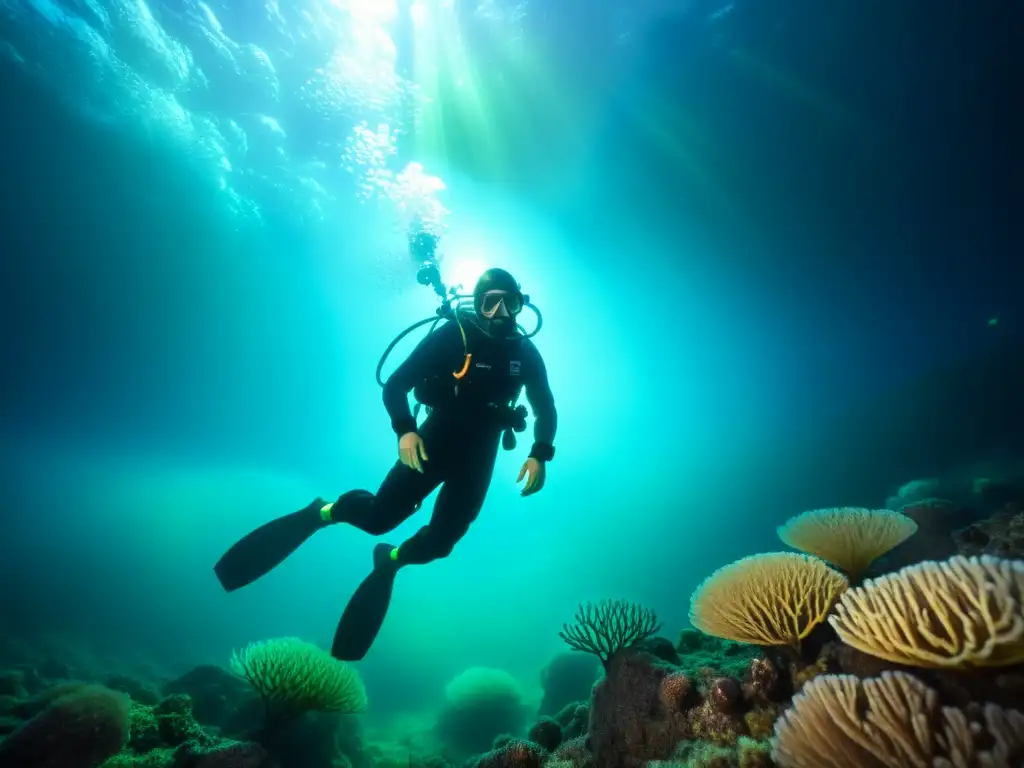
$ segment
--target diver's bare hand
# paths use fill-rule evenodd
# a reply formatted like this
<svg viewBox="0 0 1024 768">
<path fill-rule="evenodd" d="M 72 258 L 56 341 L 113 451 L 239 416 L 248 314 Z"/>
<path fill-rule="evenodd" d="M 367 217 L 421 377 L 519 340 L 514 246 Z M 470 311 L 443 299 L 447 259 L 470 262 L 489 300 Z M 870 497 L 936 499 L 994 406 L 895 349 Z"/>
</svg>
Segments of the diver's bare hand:
<svg viewBox="0 0 1024 768">
<path fill-rule="evenodd" d="M 404 465 L 421 473 L 423 472 L 422 462 L 428 461 L 428 458 L 423 440 L 417 432 L 407 432 L 400 437 L 399 444 L 399 456 L 400 460 Z"/>
<path fill-rule="evenodd" d="M 526 484 L 521 492 L 521 496 L 528 496 L 538 492 L 543 488 L 545 481 L 546 473 L 545 464 L 532 457 L 527 459 L 522 466 L 516 482 L 522 482 L 525 476 L 527 480 Z"/>
</svg>

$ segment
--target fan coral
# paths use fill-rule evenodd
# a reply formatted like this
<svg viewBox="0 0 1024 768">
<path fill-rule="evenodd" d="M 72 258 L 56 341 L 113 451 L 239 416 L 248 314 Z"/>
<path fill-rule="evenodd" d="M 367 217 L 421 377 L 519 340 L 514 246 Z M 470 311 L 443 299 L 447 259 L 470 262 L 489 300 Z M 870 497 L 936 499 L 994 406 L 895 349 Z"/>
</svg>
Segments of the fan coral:
<svg viewBox="0 0 1024 768">
<path fill-rule="evenodd" d="M 367 704 L 366 693 L 358 673 L 351 666 L 335 659 L 318 647 L 297 638 L 280 638 L 251 644 L 242 651 L 234 653 L 231 662 L 232 671 L 247 680 L 261 696 L 269 714 L 285 714 L 309 711 L 327 711 L 353 714 L 364 711 Z"/>
<path fill-rule="evenodd" d="M 971 558 L 957 556 L 943 562 L 927 561 L 865 583 L 844 595 L 829 621 L 844 643 L 872 656 L 910 666 L 943 668 L 973 666 L 1004 666 L 1024 661 L 1024 562 L 999 559 L 987 556 Z"/>
<path fill-rule="evenodd" d="M 848 580 L 819 559 L 800 554 L 780 552 L 749 556 L 718 569 L 697 588 L 691 597 L 689 617 L 692 624 L 707 634 L 746 643 L 771 646 L 788 645 L 796 648 L 815 626 L 822 622 L 837 599 L 848 587 Z"/>
<path fill-rule="evenodd" d="M 1024 753 L 1024 714 L 987 704 L 983 709 L 984 723 L 971 723 L 963 711 L 938 705 L 938 694 L 916 678 L 901 672 L 885 672 L 880 678 L 863 680 L 847 675 L 826 675 L 811 682 L 794 699 L 791 708 L 776 722 L 773 757 L 782 768 L 887 768 L 895 765 L 943 768 L 972 765 L 1003 766 L 1019 765 Z"/>
<path fill-rule="evenodd" d="M 855 507 L 840 507 L 807 511 L 790 519 L 777 529 L 780 540 L 793 548 L 821 558 L 836 566 L 853 578 L 860 576 L 874 560 L 903 542 L 917 531 L 917 524 L 906 515 L 886 509 L 875 510 Z"/>
<path fill-rule="evenodd" d="M 559 635 L 572 649 L 596 655 L 607 669 L 612 656 L 624 649 L 629 648 L 657 633 L 661 627 L 654 612 L 650 610 L 623 600 L 603 600 L 595 605 L 591 603 L 580 606 L 575 616 L 575 624 L 565 624 Z"/>
</svg>

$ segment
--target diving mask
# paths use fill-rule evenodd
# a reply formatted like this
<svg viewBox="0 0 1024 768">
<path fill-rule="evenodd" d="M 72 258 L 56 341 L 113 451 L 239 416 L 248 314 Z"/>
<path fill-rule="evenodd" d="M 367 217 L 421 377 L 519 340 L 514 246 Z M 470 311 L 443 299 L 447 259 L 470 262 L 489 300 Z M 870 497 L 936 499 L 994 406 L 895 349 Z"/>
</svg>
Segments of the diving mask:
<svg viewBox="0 0 1024 768">
<path fill-rule="evenodd" d="M 489 319 L 501 317 L 515 317 L 522 309 L 522 297 L 516 292 L 501 290 L 492 290 L 484 293 L 480 300 L 480 314 Z"/>
</svg>

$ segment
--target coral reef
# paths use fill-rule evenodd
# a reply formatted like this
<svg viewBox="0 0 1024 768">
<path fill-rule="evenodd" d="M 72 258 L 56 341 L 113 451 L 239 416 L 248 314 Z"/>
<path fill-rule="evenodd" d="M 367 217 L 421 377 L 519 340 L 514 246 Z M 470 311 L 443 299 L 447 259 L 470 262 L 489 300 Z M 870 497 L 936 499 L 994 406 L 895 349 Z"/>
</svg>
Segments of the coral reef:
<svg viewBox="0 0 1024 768">
<path fill-rule="evenodd" d="M 263 713 L 263 704 L 257 693 L 244 679 L 232 674 L 225 669 L 214 665 L 200 665 L 162 686 L 163 694 L 185 693 L 192 699 L 196 718 L 200 722 L 233 734 L 248 727 L 248 723 L 255 722 Z"/>
<path fill-rule="evenodd" d="M 938 694 L 910 674 L 889 671 L 878 678 L 863 680 L 849 675 L 830 675 L 818 678 L 796 697 L 790 710 L 777 722 L 774 757 L 781 768 L 883 768 L 896 765 L 1018 766 L 1024 763 L 1024 713 L 988 704 L 972 711 L 940 706 Z"/>
<path fill-rule="evenodd" d="M 873 562 L 865 572 L 864 576 L 875 576 L 894 571 L 906 566 L 927 560 L 942 560 L 956 553 L 952 536 L 954 531 L 964 526 L 975 516 L 975 512 L 947 499 L 927 496 L 897 508 L 899 512 L 914 521 L 917 526 L 916 533 Z"/>
<path fill-rule="evenodd" d="M 740 739 L 765 736 L 779 711 L 780 702 L 773 701 L 773 685 L 764 685 L 765 676 L 773 680 L 784 673 L 765 658 L 751 660 L 744 680 L 715 675 L 692 679 L 682 670 L 641 651 L 627 650 L 614 657 L 607 676 L 595 687 L 591 701 L 587 737 L 595 768 L 641 766 L 652 760 L 672 760 L 681 742 L 698 741 L 716 745 L 734 758 Z M 772 667 L 771 675 L 766 675 L 765 667 Z"/>
<path fill-rule="evenodd" d="M 843 571 L 852 579 L 859 578 L 875 560 L 911 537 L 917 530 L 917 524 L 908 516 L 887 509 L 875 510 L 853 507 L 840 507 L 807 511 L 790 519 L 778 529 L 779 539 L 793 548 L 820 558 Z"/>
<path fill-rule="evenodd" d="M 445 702 L 434 728 L 434 733 L 450 752 L 462 759 L 489 749 L 498 735 L 507 734 L 514 737 L 524 735 L 529 712 L 519 684 L 512 676 L 501 670 L 475 667 L 466 670 L 449 682 L 445 692 Z"/>
<path fill-rule="evenodd" d="M 605 600 L 596 604 L 589 603 L 579 607 L 573 624 L 565 624 L 559 635 L 572 649 L 596 655 L 607 671 L 612 656 L 657 634 L 661 627 L 654 612 L 624 600 Z"/>
<path fill-rule="evenodd" d="M 690 621 L 698 629 L 710 635 L 745 643 L 768 646 L 789 646 L 795 649 L 825 619 L 835 602 L 848 586 L 847 579 L 817 558 L 794 553 L 779 552 L 752 555 L 725 566 L 712 573 L 693 593 L 690 604 Z"/>
<path fill-rule="evenodd" d="M 1024 562 L 989 557 L 971 558 L 957 556 L 941 563 L 925 562 L 866 583 L 843 596 L 829 621 L 845 644 L 877 657 L 905 665 L 928 667 L 1005 666 L 1024 662 Z"/>
<path fill-rule="evenodd" d="M 544 717 L 532 726 L 528 734 L 528 740 L 540 746 L 549 752 L 553 751 L 560 745 L 563 736 L 561 727 L 556 721 L 550 718 Z"/>
<path fill-rule="evenodd" d="M 1024 568 L 1024 498 L 1006 498 L 1010 485 L 980 486 L 962 497 L 974 504 L 969 521 L 961 505 L 922 496 L 929 487 L 908 488 L 899 511 L 849 507 L 813 510 L 792 518 L 777 530 L 781 540 L 802 551 L 750 554 L 711 573 L 689 599 L 691 624 L 674 642 L 663 636 L 654 610 L 617 599 L 583 605 L 558 634 L 572 651 L 555 656 L 541 674 L 543 698 L 538 712 L 528 703 L 516 679 L 501 670 L 470 667 L 448 683 L 442 710 L 411 733 L 367 743 L 358 714 L 366 707 L 366 693 L 355 670 L 294 637 L 257 643 L 234 655 L 229 669 L 203 665 L 163 684 L 119 671 L 89 672 L 85 663 L 52 658 L 0 636 L 0 766 L 22 768 L 779 768 L 1024 768 Z M 879 571 L 925 551 L 945 554 Z"/>
<path fill-rule="evenodd" d="M 156 684 L 146 684 L 122 673 L 90 675 L 108 685 L 62 678 L 67 669 L 58 664 L 41 664 L 37 667 L 22 666 L 0 672 L 7 693 L 0 696 L 0 765 L 21 768 L 262 768 L 374 768 L 363 746 L 357 718 L 333 712 L 294 712 L 268 729 L 262 700 L 246 681 L 214 666 L 199 667 L 164 686 L 162 696 Z M 310 702 L 310 691 L 331 691 L 331 675 L 307 675 L 301 688 Z M 320 702 L 339 702 L 339 697 L 333 695 Z M 203 708 L 195 707 L 192 691 Z"/>
<path fill-rule="evenodd" d="M 55 697 L 50 703 L 7 736 L 0 744 L 0 765 L 39 768 L 95 768 L 122 749 L 129 737 L 129 725 L 130 701 L 127 696 L 98 685 L 83 685 L 77 689 Z"/>
<path fill-rule="evenodd" d="M 1024 558 L 1024 505 L 1012 502 L 991 517 L 954 532 L 953 539 L 959 554 L 967 556 L 990 555 L 1002 558 Z"/>
<path fill-rule="evenodd" d="M 679 634 L 677 643 L 678 665 L 686 674 L 694 678 L 716 673 L 736 678 L 742 678 L 751 660 L 762 655 L 760 647 L 724 639 L 705 634 L 699 630 L 687 628 L 682 630 Z"/>
<path fill-rule="evenodd" d="M 651 632 L 639 640 L 615 644 L 589 643 L 591 653 L 600 653 L 607 674 L 592 690 L 585 738 L 564 740 L 551 754 L 547 768 L 680 768 L 684 766 L 806 766 L 846 768 L 901 765 L 1018 768 L 1024 764 L 1024 716 L 1012 704 L 1024 701 L 1024 562 L 986 556 L 921 563 L 849 590 L 846 577 L 829 567 L 826 560 L 856 578 L 878 561 L 912 541 L 919 525 L 907 515 L 887 510 L 842 508 L 805 513 L 779 529 L 781 538 L 810 554 L 771 553 L 749 556 L 715 571 L 691 597 L 691 622 L 699 631 L 684 630 L 672 655 Z M 1005 548 L 1016 532 L 1015 509 L 982 523 L 959 539 L 967 544 Z M 947 506 L 918 501 L 912 515 Z M 652 615 L 648 610 L 618 608 L 619 615 Z M 561 634 L 572 647 L 580 647 L 579 636 Z M 568 714 L 554 718 L 563 728 Z"/>
<path fill-rule="evenodd" d="M 592 654 L 570 653 L 557 654 L 541 672 L 541 684 L 543 691 L 543 698 L 538 711 L 539 715 L 555 715 L 567 705 L 587 698 L 593 685 L 597 681 L 601 668 L 598 661 Z"/>
<path fill-rule="evenodd" d="M 338 712 L 349 714 L 363 712 L 367 705 L 366 693 L 359 676 L 351 666 L 332 657 L 327 652 L 294 636 L 253 643 L 233 655 L 231 661 L 232 671 L 249 682 L 257 692 L 264 703 L 268 716 L 287 717 L 309 711 Z"/>
<path fill-rule="evenodd" d="M 548 752 L 538 745 L 528 741 L 517 739 L 512 739 L 502 746 L 480 757 L 475 763 L 476 768 L 542 768 L 548 756 Z"/>
</svg>

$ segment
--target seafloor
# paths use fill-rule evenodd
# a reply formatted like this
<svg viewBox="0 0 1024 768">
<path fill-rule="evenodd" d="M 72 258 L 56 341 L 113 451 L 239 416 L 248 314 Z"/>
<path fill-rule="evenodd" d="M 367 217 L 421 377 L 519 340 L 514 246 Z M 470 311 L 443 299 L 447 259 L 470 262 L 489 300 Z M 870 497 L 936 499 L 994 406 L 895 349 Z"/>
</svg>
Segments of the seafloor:
<svg viewBox="0 0 1024 768">
<path fill-rule="evenodd" d="M 1011 480 L 976 478 L 968 492 L 944 499 L 942 481 L 909 482 L 888 500 L 890 511 L 843 509 L 806 513 L 779 529 L 791 551 L 757 554 L 712 573 L 691 599 L 691 628 L 667 638 L 652 609 L 613 600 L 583 607 L 561 633 L 569 647 L 540 672 L 544 697 L 539 707 L 526 707 L 515 682 L 499 670 L 468 670 L 460 690 L 426 727 L 382 734 L 365 730 L 358 712 L 365 703 L 357 675 L 338 676 L 334 661 L 286 644 L 255 646 L 248 664 L 197 667 L 174 679 L 145 679 L 106 672 L 35 641 L 0 635 L 0 768 L 440 768 L 447 767 L 648 768 L 675 766 L 721 766 L 1001 768 L 1024 767 L 1024 621 L 1024 487 Z"/>
</svg>

